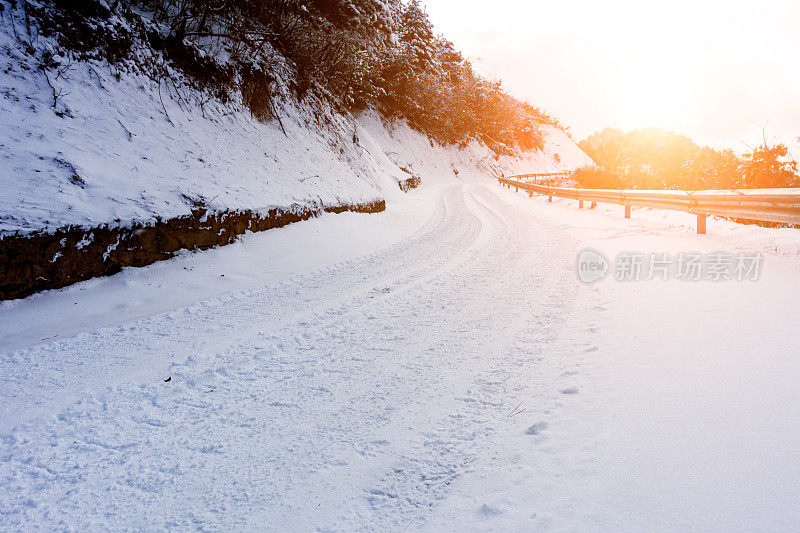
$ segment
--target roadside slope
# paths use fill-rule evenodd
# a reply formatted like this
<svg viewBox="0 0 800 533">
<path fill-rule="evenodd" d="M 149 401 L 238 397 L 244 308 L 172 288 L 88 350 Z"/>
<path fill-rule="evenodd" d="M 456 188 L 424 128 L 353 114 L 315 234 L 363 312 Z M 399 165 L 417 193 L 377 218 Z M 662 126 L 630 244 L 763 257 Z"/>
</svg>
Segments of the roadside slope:
<svg viewBox="0 0 800 533">
<path fill-rule="evenodd" d="M 204 249 L 233 242 L 242 233 L 278 227 L 329 212 L 351 211 L 373 213 L 400 199 L 409 188 L 443 173 L 462 176 L 496 175 L 515 168 L 522 172 L 579 167 L 586 158 L 561 130 L 542 124 L 544 149 L 501 156 L 479 141 L 446 146 L 415 130 L 402 120 L 387 121 L 372 110 L 355 117 L 334 109 L 331 103 L 311 94 L 301 99 L 292 95 L 289 73 L 274 79 L 275 116 L 258 120 L 238 96 L 224 103 L 167 66 L 168 79 L 147 76 L 132 62 L 111 63 L 95 59 L 73 60 L 69 55 L 57 58 L 59 70 L 42 65 L 58 49 L 54 39 L 39 36 L 28 44 L 16 34 L 11 16 L 0 20 L 0 136 L 0 261 L 5 267 L 0 274 L 0 299 L 11 299 L 113 273 L 127 266 L 142 266 L 170 257 L 182 249 Z"/>
</svg>

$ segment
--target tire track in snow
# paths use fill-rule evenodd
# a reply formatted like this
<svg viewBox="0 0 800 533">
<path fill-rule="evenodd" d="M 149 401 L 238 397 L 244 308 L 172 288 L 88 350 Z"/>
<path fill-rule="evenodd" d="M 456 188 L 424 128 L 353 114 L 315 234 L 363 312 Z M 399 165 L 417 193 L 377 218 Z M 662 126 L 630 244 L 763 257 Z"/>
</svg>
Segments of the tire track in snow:
<svg viewBox="0 0 800 533">
<path fill-rule="evenodd" d="M 218 339 L 227 348 L 193 355 L 171 368 L 171 383 L 110 386 L 49 418 L 19 426 L 5 435 L 0 447 L 0 525 L 42 524 L 84 529 L 191 527 L 221 529 L 248 527 L 277 530 L 402 528 L 422 524 L 456 478 L 465 474 L 520 395 L 531 387 L 539 347 L 550 337 L 570 300 L 558 250 L 530 217 L 500 215 L 498 198 L 485 189 L 456 187 L 443 202 L 447 210 L 428 235 L 392 258 L 380 254 L 283 284 L 287 298 L 308 289 L 303 308 L 277 326 L 262 318 L 244 336 Z M 198 306 L 199 314 L 232 313 L 228 321 L 253 319 L 269 297 L 257 291 L 247 306 L 218 305 Z M 154 350 L 169 348 L 176 340 L 146 335 Z M 371 284 L 349 299 L 345 291 L 364 283 Z M 280 313 L 276 303 L 261 312 Z M 131 336 L 144 333 L 137 325 L 129 330 Z M 244 294 L 231 301 L 248 301 Z"/>
<path fill-rule="evenodd" d="M 370 524 L 363 530 L 416 528 L 422 526 L 437 504 L 446 497 L 452 483 L 469 471 L 477 456 L 488 453 L 486 447 L 497 427 L 508 421 L 508 414 L 519 397 L 531 396 L 531 388 L 539 395 L 548 393 L 541 383 L 531 383 L 531 371 L 539 361 L 542 345 L 552 341 L 574 298 L 574 288 L 568 269 L 562 269 L 557 277 L 547 277 L 536 287 L 542 297 L 537 306 L 527 313 L 510 317 L 504 337 L 494 340 L 493 356 L 481 360 L 482 366 L 472 369 L 472 379 L 465 379 L 460 394 L 454 397 L 459 403 L 442 413 L 434 423 L 415 440 L 410 451 L 397 459 L 367 492 L 369 511 L 355 514 L 334 529 L 350 530 L 357 524 Z M 499 246 L 502 250 L 519 250 L 519 229 L 525 230 L 525 226 L 517 226 L 509 233 L 510 239 Z M 477 192 L 487 200 L 476 202 L 501 224 L 506 220 L 489 206 L 492 200 L 483 188 Z M 496 268 L 508 267 L 510 257 L 497 257 Z"/>
<path fill-rule="evenodd" d="M 407 276 L 412 268 L 424 270 L 449 260 L 450 255 L 466 247 L 481 232 L 475 219 L 463 218 L 465 214 L 458 203 L 464 201 L 454 186 L 441 192 L 436 202 L 436 208 L 420 235 L 410 237 L 382 250 L 308 274 L 295 276 L 272 285 L 202 302 L 189 307 L 116 327 L 89 333 L 1 356 L 6 372 L 4 387 L 0 397 L 7 408 L 0 410 L 0 421 L 10 426 L 53 412 L 98 386 L 157 378 L 153 368 L 157 367 L 166 372 L 171 361 L 184 361 L 189 356 L 211 355 L 238 340 L 243 340 L 268 328 L 294 323 L 332 307 L 375 296 L 376 291 L 392 285 L 396 276 Z M 425 251 L 426 262 L 419 262 L 403 253 L 407 249 Z M 161 339 L 156 345 L 152 343 L 153 337 Z"/>
</svg>

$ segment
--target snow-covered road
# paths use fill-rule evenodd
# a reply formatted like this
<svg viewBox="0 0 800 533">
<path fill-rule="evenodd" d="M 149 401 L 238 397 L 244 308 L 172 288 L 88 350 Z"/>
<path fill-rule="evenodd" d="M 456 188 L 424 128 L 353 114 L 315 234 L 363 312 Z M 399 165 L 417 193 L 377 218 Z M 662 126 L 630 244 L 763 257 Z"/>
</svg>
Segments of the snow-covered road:
<svg viewBox="0 0 800 533">
<path fill-rule="evenodd" d="M 717 236 L 696 237 L 677 215 L 662 219 L 658 213 L 627 221 L 605 209 L 581 211 L 565 202 L 547 203 L 502 189 L 488 181 L 432 183 L 413 193 L 400 210 L 382 214 L 323 216 L 330 226 L 314 234 L 316 222 L 245 238 L 244 243 L 123 272 L 120 278 L 95 281 L 0 307 L 2 431 L 0 443 L 0 529 L 148 530 L 179 529 L 304 531 L 315 530 L 663 530 L 784 530 L 800 524 L 800 349 L 796 341 L 800 290 L 800 259 L 767 254 L 759 282 L 665 281 L 579 283 L 574 272 L 577 252 L 589 245 L 611 258 L 621 250 L 649 252 L 784 251 L 800 240 L 795 230 L 739 229 L 727 222 Z M 280 256 L 263 259 L 269 272 L 239 272 L 224 262 L 267 249 Z M 332 242 L 349 253 L 314 252 Z M 80 319 L 94 309 L 102 309 L 103 321 Z M 295 235 L 293 243 L 270 248 L 283 235 Z M 224 282 L 218 272 L 229 267 L 234 271 Z M 191 278 L 214 264 L 214 274 Z"/>
</svg>

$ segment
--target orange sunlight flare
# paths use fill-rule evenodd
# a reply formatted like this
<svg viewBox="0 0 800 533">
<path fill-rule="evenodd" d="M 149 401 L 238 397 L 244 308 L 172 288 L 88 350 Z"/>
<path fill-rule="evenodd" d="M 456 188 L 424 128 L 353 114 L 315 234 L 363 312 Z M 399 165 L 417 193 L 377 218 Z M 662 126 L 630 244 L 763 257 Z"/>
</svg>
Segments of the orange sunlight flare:
<svg viewBox="0 0 800 533">
<path fill-rule="evenodd" d="M 791 139 L 800 135 L 800 34 L 796 27 L 800 16 L 800 3 L 795 0 L 736 1 L 706 0 L 680 0 L 656 3 L 627 0 L 573 0 L 541 2 L 493 1 L 490 9 L 486 3 L 473 0 L 426 0 L 426 7 L 435 25 L 469 55 L 483 72 L 499 77 L 512 92 L 556 114 L 580 139 L 607 126 L 623 128 L 660 127 L 689 135 L 699 142 L 745 150 L 742 140 L 757 141 L 764 125 L 774 135 Z"/>
</svg>

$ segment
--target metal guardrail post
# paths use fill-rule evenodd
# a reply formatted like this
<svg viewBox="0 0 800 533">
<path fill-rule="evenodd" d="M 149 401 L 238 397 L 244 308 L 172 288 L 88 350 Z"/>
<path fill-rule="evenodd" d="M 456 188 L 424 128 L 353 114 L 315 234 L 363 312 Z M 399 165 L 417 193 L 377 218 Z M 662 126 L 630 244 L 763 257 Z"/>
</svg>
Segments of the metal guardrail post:
<svg viewBox="0 0 800 533">
<path fill-rule="evenodd" d="M 631 206 L 629 205 L 625 205 L 624 216 L 624 218 L 629 219 L 631 218 Z"/>
<path fill-rule="evenodd" d="M 701 214 L 697 214 L 697 234 L 700 235 L 706 234 L 706 229 L 707 215 Z"/>
</svg>

